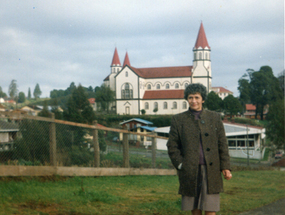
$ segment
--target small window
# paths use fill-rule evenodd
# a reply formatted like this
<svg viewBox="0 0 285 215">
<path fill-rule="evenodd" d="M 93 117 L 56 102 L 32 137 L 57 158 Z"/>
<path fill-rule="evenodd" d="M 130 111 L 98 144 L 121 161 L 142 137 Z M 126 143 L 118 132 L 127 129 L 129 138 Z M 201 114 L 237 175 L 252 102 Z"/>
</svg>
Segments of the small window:
<svg viewBox="0 0 285 215">
<path fill-rule="evenodd" d="M 170 87 L 170 85 L 168 84 L 166 84 L 166 89 L 169 89 Z"/>
<path fill-rule="evenodd" d="M 175 85 L 175 89 L 179 89 L 179 84 L 177 82 Z"/>
<path fill-rule="evenodd" d="M 205 59 L 208 59 L 208 55 L 206 51 L 205 55 Z"/>
<path fill-rule="evenodd" d="M 151 85 L 149 83 L 147 86 L 148 91 L 149 90 L 151 89 Z"/>
<path fill-rule="evenodd" d="M 128 77 L 128 71 L 125 72 L 125 77 Z"/>
<path fill-rule="evenodd" d="M 195 52 L 194 54 L 194 60 L 196 60 L 196 58 L 197 54 Z"/>
<path fill-rule="evenodd" d="M 187 109 L 187 104 L 185 100 L 182 105 L 183 109 Z"/>
<path fill-rule="evenodd" d="M 117 72 L 121 71 L 119 70 L 121 69 L 117 68 Z"/>
<path fill-rule="evenodd" d="M 163 105 L 163 109 L 167 109 L 168 107 L 167 102 L 164 102 Z"/>
<path fill-rule="evenodd" d="M 148 110 L 149 108 L 149 103 L 147 101 L 145 104 L 145 109 Z"/>
<path fill-rule="evenodd" d="M 202 52 L 199 52 L 199 59 L 202 60 Z"/>
<path fill-rule="evenodd" d="M 156 102 L 154 102 L 154 109 L 158 109 L 158 103 Z"/>
<path fill-rule="evenodd" d="M 156 89 L 160 89 L 160 84 L 157 84 L 156 87 Z"/>
<path fill-rule="evenodd" d="M 177 102 L 173 102 L 173 109 L 177 109 Z"/>
</svg>

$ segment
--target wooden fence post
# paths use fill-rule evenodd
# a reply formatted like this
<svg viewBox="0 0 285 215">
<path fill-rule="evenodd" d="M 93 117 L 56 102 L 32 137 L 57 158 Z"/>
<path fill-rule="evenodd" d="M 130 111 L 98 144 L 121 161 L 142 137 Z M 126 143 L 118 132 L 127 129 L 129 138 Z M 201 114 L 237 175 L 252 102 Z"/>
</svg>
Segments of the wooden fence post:
<svg viewBox="0 0 285 215">
<path fill-rule="evenodd" d="M 152 137 L 152 168 L 156 168 L 156 148 L 157 150 L 156 142 L 156 138 Z M 152 135 L 155 135 L 155 132 L 152 132 Z"/>
<path fill-rule="evenodd" d="M 94 155 L 94 166 L 96 167 L 100 167 L 100 151 L 98 137 L 98 129 L 93 129 L 93 139 Z M 97 126 L 97 120 L 95 120 L 94 122 L 93 120 L 93 125 L 96 126 Z"/>
<path fill-rule="evenodd" d="M 129 148 L 128 133 L 123 133 L 123 167 L 128 168 L 130 167 L 129 162 Z M 125 129 L 127 129 L 126 127 Z"/>
<path fill-rule="evenodd" d="M 53 122 L 50 122 L 49 127 L 49 139 L 50 155 L 50 160 L 51 166 L 56 166 L 57 159 L 56 158 L 56 125 L 54 121 L 55 119 L 55 114 L 53 113 L 51 113 L 51 117 L 53 120 Z"/>
</svg>

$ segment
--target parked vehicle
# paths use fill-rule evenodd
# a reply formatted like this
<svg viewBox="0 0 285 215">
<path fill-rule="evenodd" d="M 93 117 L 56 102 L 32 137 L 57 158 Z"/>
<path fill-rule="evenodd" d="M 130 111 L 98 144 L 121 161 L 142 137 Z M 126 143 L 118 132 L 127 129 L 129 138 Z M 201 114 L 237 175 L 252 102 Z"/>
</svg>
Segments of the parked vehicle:
<svg viewBox="0 0 285 215">
<path fill-rule="evenodd" d="M 276 159 L 281 159 L 283 155 L 283 152 L 279 151 L 277 153 L 276 151 L 275 158 Z"/>
</svg>

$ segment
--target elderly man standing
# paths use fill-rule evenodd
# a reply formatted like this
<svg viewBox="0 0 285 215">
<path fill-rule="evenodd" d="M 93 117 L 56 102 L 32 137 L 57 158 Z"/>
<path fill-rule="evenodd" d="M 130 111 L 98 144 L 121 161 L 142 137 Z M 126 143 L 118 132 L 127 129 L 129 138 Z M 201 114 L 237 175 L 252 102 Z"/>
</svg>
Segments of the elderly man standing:
<svg viewBox="0 0 285 215">
<path fill-rule="evenodd" d="M 185 211 L 191 210 L 193 215 L 201 215 L 203 210 L 208 215 L 215 215 L 220 209 L 220 200 L 219 193 L 223 191 L 223 184 L 221 172 L 226 180 L 231 179 L 232 175 L 230 171 L 230 162 L 227 142 L 223 125 L 220 115 L 215 112 L 203 109 L 202 105 L 205 101 L 207 94 L 206 88 L 201 84 L 189 84 L 184 92 L 184 98 L 189 102 L 189 110 L 185 112 L 173 116 L 169 135 L 169 139 L 167 143 L 168 153 L 174 167 L 178 170 L 179 182 L 179 192 L 182 196 L 182 210 Z"/>
</svg>

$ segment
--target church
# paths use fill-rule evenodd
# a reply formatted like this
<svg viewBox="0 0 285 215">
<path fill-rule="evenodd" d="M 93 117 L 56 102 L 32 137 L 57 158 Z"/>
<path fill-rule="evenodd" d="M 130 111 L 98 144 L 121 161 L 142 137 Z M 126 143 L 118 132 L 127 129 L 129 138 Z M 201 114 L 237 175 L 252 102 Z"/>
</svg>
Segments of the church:
<svg viewBox="0 0 285 215">
<path fill-rule="evenodd" d="M 115 49 L 111 65 L 111 72 L 104 80 L 104 84 L 110 87 L 116 94 L 116 99 L 112 107 L 116 112 L 118 114 L 127 114 L 136 115 L 145 114 L 175 114 L 188 110 L 188 104 L 184 97 L 184 89 L 191 83 L 202 83 L 207 89 L 209 93 L 212 89 L 211 84 L 212 77 L 211 66 L 211 49 L 208 43 L 203 24 L 201 23 L 197 38 L 193 50 L 193 65 L 168 67 L 142 68 L 138 68 L 131 66 L 127 51 L 126 53 L 123 65 L 121 65 L 117 49 Z"/>
</svg>

